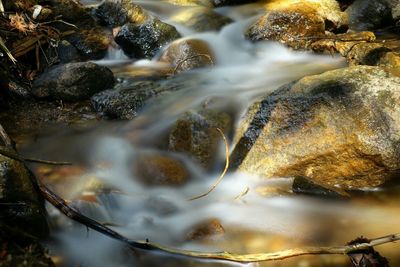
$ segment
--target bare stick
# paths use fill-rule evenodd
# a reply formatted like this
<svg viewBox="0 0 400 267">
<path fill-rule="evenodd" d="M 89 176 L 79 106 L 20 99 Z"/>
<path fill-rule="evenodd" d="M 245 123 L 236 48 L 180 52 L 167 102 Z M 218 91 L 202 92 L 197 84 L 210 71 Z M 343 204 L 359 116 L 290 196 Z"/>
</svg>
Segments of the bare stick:
<svg viewBox="0 0 400 267">
<path fill-rule="evenodd" d="M 69 162 L 61 162 L 42 160 L 40 159 L 26 158 L 18 154 L 14 149 L 5 147 L 6 146 L 0 146 L 0 154 L 18 161 L 25 162 L 39 163 L 43 164 L 52 165 L 73 165 Z M 6 140 L 6 138 L 1 135 L 2 140 Z M 8 137 L 8 135 L 5 136 Z M 1 133 L 1 129 L 0 131 Z"/>
<path fill-rule="evenodd" d="M 247 186 L 246 186 L 241 193 L 234 198 L 234 200 L 237 200 L 248 194 L 248 193 L 250 190 L 251 189 Z"/>
<path fill-rule="evenodd" d="M 223 139 L 225 146 L 225 156 L 226 160 L 225 167 L 223 171 L 217 180 L 210 188 L 207 192 L 204 193 L 194 197 L 190 198 L 189 201 L 192 201 L 206 196 L 214 190 L 222 180 L 224 177 L 229 167 L 229 146 L 226 138 L 223 132 L 220 128 L 216 128 L 221 135 Z"/>
<path fill-rule="evenodd" d="M 279 260 L 300 256 L 307 255 L 338 254 L 345 255 L 354 252 L 367 249 L 376 246 L 400 240 L 400 234 L 394 234 L 373 239 L 368 242 L 358 244 L 333 247 L 314 247 L 298 248 L 269 253 L 247 254 L 233 254 L 225 251 L 217 252 L 202 252 L 176 249 L 149 242 L 148 240 L 144 241 L 137 241 L 131 240 L 121 235 L 115 231 L 100 223 L 86 216 L 81 214 L 69 206 L 66 201 L 59 197 L 38 180 L 37 182 L 43 196 L 48 201 L 65 215 L 70 218 L 88 227 L 105 235 L 118 240 L 126 244 L 132 249 L 141 249 L 151 251 L 155 251 L 187 257 L 202 259 L 211 259 L 228 261 L 241 263 L 260 262 Z"/>
<path fill-rule="evenodd" d="M 318 247 L 298 248 L 270 253 L 246 254 L 233 254 L 225 251 L 219 252 L 202 252 L 176 249 L 149 242 L 148 240 L 144 241 L 136 241 L 127 238 L 106 226 L 78 212 L 69 206 L 66 201 L 61 198 L 49 189 L 38 179 L 32 174 L 30 176 L 33 183 L 37 184 L 40 191 L 44 198 L 65 215 L 70 218 L 94 230 L 112 238 L 120 241 L 124 243 L 134 250 L 141 249 L 151 251 L 155 251 L 182 256 L 203 259 L 209 259 L 222 260 L 242 263 L 259 262 L 266 261 L 281 260 L 293 257 L 305 255 L 328 254 L 341 254 L 343 255 L 380 245 L 393 242 L 400 240 L 400 234 L 394 234 L 369 240 L 369 242 L 335 247 Z M 25 162 L 23 159 L 15 158 L 20 161 Z M 224 136 L 225 143 L 227 141 Z M 4 132 L 7 138 L 7 134 Z"/>
</svg>

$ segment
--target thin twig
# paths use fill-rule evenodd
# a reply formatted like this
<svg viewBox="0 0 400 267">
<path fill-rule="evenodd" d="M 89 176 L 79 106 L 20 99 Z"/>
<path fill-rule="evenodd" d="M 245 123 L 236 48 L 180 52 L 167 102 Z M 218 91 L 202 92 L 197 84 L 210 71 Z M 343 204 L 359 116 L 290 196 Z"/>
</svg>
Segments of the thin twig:
<svg viewBox="0 0 400 267">
<path fill-rule="evenodd" d="M 195 54 L 197 55 L 190 56 L 185 58 L 178 62 L 178 63 L 175 67 L 173 71 L 173 74 L 176 74 L 177 71 L 182 64 L 188 60 L 193 59 L 199 57 L 204 57 L 208 59 L 211 63 L 213 66 L 214 64 L 214 63 L 210 55 L 204 54 Z"/>
<path fill-rule="evenodd" d="M 237 200 L 248 194 L 248 193 L 250 190 L 251 189 L 247 186 L 246 186 L 241 193 L 234 198 L 234 200 Z"/>
<path fill-rule="evenodd" d="M 39 25 L 44 25 L 53 23 L 58 22 L 65 24 L 74 28 L 79 29 L 77 26 L 71 23 L 65 22 L 67 21 L 59 20 L 51 20 L 53 21 L 42 22 L 44 23 L 39 23 Z"/>
<path fill-rule="evenodd" d="M 221 135 L 223 139 L 225 146 L 225 156 L 226 160 L 225 167 L 223 171 L 217 180 L 210 188 L 207 192 L 191 198 L 188 200 L 191 201 L 196 200 L 206 196 L 213 191 L 222 180 L 224 177 L 229 167 L 229 146 L 226 138 L 223 132 L 220 128 L 216 128 Z"/>
<path fill-rule="evenodd" d="M 25 162 L 38 163 L 50 165 L 71 165 L 71 163 L 69 162 L 60 162 L 44 160 L 41 159 L 27 158 L 20 155 L 12 149 L 8 148 L 4 146 L 0 146 L 0 154 L 7 157 L 11 158 L 18 161 Z M 0 137 L 4 140 L 3 136 Z"/>
</svg>

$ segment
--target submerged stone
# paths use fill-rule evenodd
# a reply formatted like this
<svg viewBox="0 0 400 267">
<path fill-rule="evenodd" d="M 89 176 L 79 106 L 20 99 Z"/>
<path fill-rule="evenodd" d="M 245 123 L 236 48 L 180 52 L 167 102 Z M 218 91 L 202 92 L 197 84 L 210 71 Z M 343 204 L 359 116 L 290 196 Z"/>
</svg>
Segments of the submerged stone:
<svg viewBox="0 0 400 267">
<path fill-rule="evenodd" d="M 317 184 L 310 180 L 304 177 L 298 176 L 299 177 L 295 177 L 293 182 L 292 189 L 293 193 L 319 197 L 330 198 L 339 199 L 344 197 L 343 195 L 336 191 Z"/>
<path fill-rule="evenodd" d="M 128 85 L 118 85 L 113 89 L 107 90 L 94 95 L 91 99 L 92 107 L 98 112 L 100 112 L 111 118 L 126 119 L 132 119 L 137 116 L 138 112 L 150 101 L 162 95 L 181 89 L 182 87 L 175 84 L 166 83 L 157 81 L 137 81 L 129 83 Z"/>
<path fill-rule="evenodd" d="M 186 238 L 185 239 L 189 241 L 200 241 L 202 240 L 211 238 L 222 235 L 225 233 L 225 229 L 223 227 L 221 223 L 218 219 L 208 219 L 208 220 L 201 222 L 196 225 L 186 234 Z"/>
<path fill-rule="evenodd" d="M 165 155 L 160 155 L 150 154 L 148 155 L 141 155 L 137 157 L 134 163 L 134 167 L 135 177 L 141 182 L 146 185 L 151 186 L 180 186 L 186 183 L 190 177 L 190 174 L 183 164 L 181 160 Z"/>
<path fill-rule="evenodd" d="M 214 11 L 210 8 L 202 7 L 193 7 L 195 8 L 186 9 L 178 13 L 172 17 L 172 21 L 179 23 L 185 26 L 198 32 L 211 31 L 218 31 L 224 26 L 228 24 L 233 22 L 233 20 L 218 13 Z"/>
<path fill-rule="evenodd" d="M 198 112 L 190 111 L 177 120 L 170 133 L 169 140 L 169 150 L 183 153 L 189 156 L 206 169 L 212 168 L 218 150 L 218 146 L 222 140 L 221 134 L 218 132 L 217 128 L 221 129 L 224 133 L 229 133 L 232 125 L 232 119 L 229 113 L 213 110 L 205 109 Z"/>
<path fill-rule="evenodd" d="M 271 94 L 255 102 L 247 111 L 236 134 L 236 146 L 230 161 L 241 170 L 246 172 L 264 177 L 285 177 L 304 176 L 321 185 L 336 186 L 345 189 L 361 189 L 367 187 L 371 188 L 380 185 L 395 175 L 400 169 L 398 158 L 400 151 L 399 143 L 400 119 L 399 105 L 400 101 L 400 78 L 394 76 L 380 67 L 359 66 L 334 70 L 318 75 L 304 77 L 294 84 L 290 84 Z"/>
</svg>

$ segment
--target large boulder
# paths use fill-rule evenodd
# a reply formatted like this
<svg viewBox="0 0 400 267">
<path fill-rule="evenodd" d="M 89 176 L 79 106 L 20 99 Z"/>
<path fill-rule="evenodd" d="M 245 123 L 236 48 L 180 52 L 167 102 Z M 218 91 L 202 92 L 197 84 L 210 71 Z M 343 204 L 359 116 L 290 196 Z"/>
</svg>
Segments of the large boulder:
<svg viewBox="0 0 400 267">
<path fill-rule="evenodd" d="M 184 39 L 178 40 L 170 44 L 162 54 L 159 61 L 169 64 L 173 69 L 173 74 L 197 68 L 207 67 L 211 66 L 215 64 L 215 58 L 213 53 L 208 43 L 202 40 L 198 39 Z"/>
<path fill-rule="evenodd" d="M 301 49 L 306 48 L 316 39 L 324 37 L 327 31 L 334 32 L 341 32 L 347 29 L 347 15 L 341 11 L 337 2 L 333 0 L 318 1 L 320 2 L 308 1 L 299 2 L 293 1 L 288 1 L 282 3 L 275 1 L 266 5 L 267 13 L 252 25 L 249 28 L 245 34 L 247 39 L 252 41 L 271 40 L 278 41 L 296 49 Z"/>
<path fill-rule="evenodd" d="M 339 186 L 345 189 L 356 188 L 375 187 L 385 182 L 400 169 L 399 155 L 400 155 L 399 137 L 400 125 L 400 78 L 392 75 L 379 67 L 357 66 L 330 71 L 319 75 L 305 77 L 293 84 L 288 85 L 254 103 L 243 118 L 235 139 L 236 146 L 232 155 L 232 164 L 243 171 L 264 177 L 283 177 L 304 176 L 321 185 Z"/>
<path fill-rule="evenodd" d="M 224 26 L 228 24 L 233 22 L 233 20 L 214 11 L 213 9 L 205 7 L 192 7 L 194 8 L 189 8 L 177 13 L 177 14 L 172 17 L 172 21 L 183 25 L 198 32 L 211 31 L 218 31 Z"/>
<path fill-rule="evenodd" d="M 75 101 L 88 99 L 96 93 L 112 87 L 114 83 L 114 77 L 112 72 L 107 68 L 91 62 L 82 62 L 80 63 L 70 63 L 56 66 L 50 69 L 41 75 L 34 82 L 32 92 L 37 98 L 45 98 L 69 101 Z"/>
<path fill-rule="evenodd" d="M 136 58 L 153 58 L 156 54 L 162 47 L 176 39 L 180 38 L 180 35 L 174 26 L 165 23 L 156 18 L 150 18 L 142 23 L 128 23 L 122 26 L 115 39 L 116 43 L 120 45 L 123 50 L 128 56 Z"/>
</svg>

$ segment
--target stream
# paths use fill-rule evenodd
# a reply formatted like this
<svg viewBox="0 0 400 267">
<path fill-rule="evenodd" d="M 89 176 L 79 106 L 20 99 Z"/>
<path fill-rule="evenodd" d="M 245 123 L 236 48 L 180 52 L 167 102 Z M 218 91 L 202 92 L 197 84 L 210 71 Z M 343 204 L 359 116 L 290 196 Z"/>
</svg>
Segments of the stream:
<svg viewBox="0 0 400 267">
<path fill-rule="evenodd" d="M 187 199 L 207 191 L 223 172 L 225 161 L 225 148 L 222 137 L 212 170 L 205 170 L 185 155 L 167 151 L 161 144 L 168 136 L 168 132 L 180 116 L 190 110 L 197 110 L 207 103 L 219 107 L 228 107 L 235 116 L 234 126 L 238 124 L 242 115 L 254 99 L 301 77 L 345 66 L 345 60 L 338 56 L 317 55 L 307 52 L 295 52 L 275 42 L 252 43 L 245 40 L 242 33 L 258 16 L 260 7 L 256 5 L 217 8 L 216 11 L 235 20 L 220 31 L 197 33 L 169 19 L 180 9 L 166 2 L 144 0 L 136 2 L 166 22 L 174 25 L 184 38 L 194 38 L 206 41 L 215 53 L 216 61 L 212 68 L 197 69 L 175 76 L 174 82 L 183 85 L 184 89 L 162 96 L 144 107 L 135 119 L 128 121 L 92 121 L 70 126 L 51 125 L 39 132 L 20 149 L 24 154 L 41 158 L 73 162 L 72 167 L 55 167 L 33 166 L 40 178 L 81 213 L 110 226 L 114 230 L 134 240 L 147 240 L 176 248 L 201 251 L 227 251 L 235 253 L 254 253 L 278 251 L 296 247 L 341 245 L 361 235 L 372 238 L 397 232 L 400 217 L 399 196 L 400 188 L 395 186 L 357 193 L 351 200 L 333 200 L 296 195 L 291 192 L 292 177 L 265 180 L 236 171 L 227 173 L 220 184 L 208 195 L 192 202 Z M 45 244 L 58 266 L 106 267 L 157 266 L 239 266 L 229 262 L 199 260 L 149 252 L 134 253 L 118 242 L 74 222 L 47 205 L 53 234 Z M 190 174 L 190 180 L 182 186 L 146 186 L 137 180 L 134 162 L 142 155 L 168 155 L 180 159 Z M 125 56 L 122 51 L 113 47 L 105 58 L 95 62 L 110 67 L 121 84 L 130 82 L 130 76 L 141 71 L 157 71 L 161 66 L 156 59 L 135 61 Z M 297 266 L 301 267 L 334 266 L 350 266 L 347 256 L 327 255 L 299 257 L 282 261 L 248 264 L 243 266 Z M 376 249 L 391 260 L 392 267 L 400 265 L 399 244 L 389 244 Z M 198 239 L 193 237 L 195 227 L 211 221 L 213 235 Z M 231 152 L 234 145 L 232 136 L 227 136 Z M 86 1 L 85 4 L 94 5 L 97 1 Z"/>
</svg>

